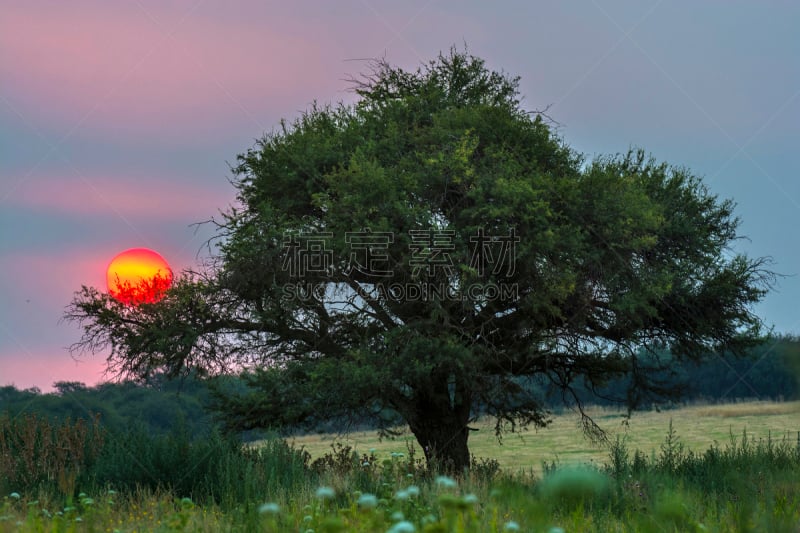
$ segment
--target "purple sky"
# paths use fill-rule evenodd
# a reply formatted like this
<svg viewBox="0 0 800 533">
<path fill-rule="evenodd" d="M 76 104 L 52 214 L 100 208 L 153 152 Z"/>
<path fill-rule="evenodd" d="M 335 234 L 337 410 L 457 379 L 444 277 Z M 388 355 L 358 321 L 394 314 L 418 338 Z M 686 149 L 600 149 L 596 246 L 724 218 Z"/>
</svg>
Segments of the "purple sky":
<svg viewBox="0 0 800 533">
<path fill-rule="evenodd" d="M 189 225 L 209 218 L 234 201 L 227 164 L 283 118 L 292 119 L 313 102 L 353 101 L 345 79 L 366 69 L 363 58 L 385 57 L 393 63 L 411 69 L 455 44 L 486 60 L 489 66 L 519 76 L 528 109 L 549 109 L 567 143 L 590 156 L 641 146 L 658 158 L 693 169 L 718 195 L 735 199 L 742 220 L 740 250 L 754 256 L 772 255 L 777 271 L 789 275 L 756 311 L 780 332 L 800 333 L 798 223 L 800 219 L 800 164 L 797 157 L 800 122 L 800 43 L 797 34 L 800 5 L 793 1 L 685 1 L 469 2 L 309 1 L 285 2 L 135 1 L 130 2 L 10 0 L 0 12 L 0 383 L 48 390 L 55 380 L 99 381 L 105 360 L 100 355 L 75 362 L 64 348 L 79 338 L 77 326 L 59 323 L 63 310 L 81 284 L 103 287 L 106 263 L 122 249 L 144 246 L 158 251 L 178 270 L 192 266 L 209 231 Z"/>
</svg>

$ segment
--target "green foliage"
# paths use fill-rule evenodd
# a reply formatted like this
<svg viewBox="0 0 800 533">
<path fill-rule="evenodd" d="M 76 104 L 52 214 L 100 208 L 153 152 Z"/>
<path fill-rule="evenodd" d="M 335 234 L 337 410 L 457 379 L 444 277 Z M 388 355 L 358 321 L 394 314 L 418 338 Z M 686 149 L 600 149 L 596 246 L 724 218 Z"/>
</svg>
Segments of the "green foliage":
<svg viewBox="0 0 800 533">
<path fill-rule="evenodd" d="M 629 376 L 624 400 L 634 408 L 653 396 L 670 397 L 680 393 L 662 378 L 677 360 L 702 360 L 715 350 L 740 355 L 759 341 L 761 322 L 751 309 L 768 291 L 773 274 L 765 269 L 766 260 L 727 254 L 738 233 L 733 201 L 717 199 L 689 170 L 653 160 L 643 150 L 587 161 L 554 133 L 544 116 L 521 109 L 517 79 L 488 69 L 483 60 L 453 49 L 411 73 L 377 61 L 371 73 L 356 82 L 357 104 L 313 107 L 291 124 L 284 122 L 238 158 L 234 169 L 238 203 L 218 220 L 218 257 L 204 274 L 185 272 L 159 302 L 128 307 L 91 287 L 80 290 L 65 314 L 84 328 L 77 350 L 110 349 L 112 368 L 141 380 L 159 369 L 174 377 L 192 369 L 204 375 L 244 368 L 245 392 L 219 387 L 214 398 L 222 420 L 232 430 L 317 423 L 320 419 L 352 417 L 390 429 L 385 413 L 395 413 L 409 425 L 429 463 L 459 475 L 470 466 L 469 425 L 481 409 L 497 419 L 496 432 L 548 422 L 547 409 L 540 396 L 520 385 L 520 379 L 542 377 L 582 407 L 576 388 L 585 387 L 594 392 L 614 378 Z M 363 248 L 353 247 L 352 233 L 384 239 Z M 641 356 L 669 348 L 670 360 Z M 584 429 L 598 437 L 598 427 L 585 417 Z M 383 285 L 403 288 L 400 297 Z"/>
<path fill-rule="evenodd" d="M 283 440 L 267 440 L 259 448 L 243 449 L 241 443 L 214 433 L 203 439 L 192 440 L 184 428 L 177 426 L 169 435 L 151 436 L 143 429 L 136 429 L 110 436 L 108 442 L 90 474 L 95 487 L 109 486 L 129 492 L 141 488 L 155 491 L 164 489 L 177 494 L 188 495 L 200 502 L 214 502 L 234 507 L 237 502 L 250 501 L 276 491 L 290 489 L 306 481 L 309 474 L 307 453 L 288 447 Z"/>
</svg>

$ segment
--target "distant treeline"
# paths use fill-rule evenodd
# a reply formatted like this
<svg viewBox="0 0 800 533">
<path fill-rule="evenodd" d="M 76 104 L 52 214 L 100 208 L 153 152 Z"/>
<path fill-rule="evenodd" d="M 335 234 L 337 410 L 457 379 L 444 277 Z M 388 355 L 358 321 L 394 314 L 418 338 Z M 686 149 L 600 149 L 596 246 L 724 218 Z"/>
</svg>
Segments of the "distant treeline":
<svg viewBox="0 0 800 533">
<path fill-rule="evenodd" d="M 90 388 L 79 382 L 56 382 L 52 393 L 41 393 L 37 388 L 20 390 L 12 386 L 0 387 L 0 414 L 6 412 L 12 417 L 22 413 L 36 413 L 47 418 L 62 419 L 90 418 L 97 413 L 103 425 L 111 430 L 126 430 L 136 426 L 152 434 L 167 434 L 179 421 L 192 436 L 206 436 L 214 426 L 213 415 L 209 409 L 210 391 L 207 383 L 193 375 L 174 382 L 157 375 L 144 386 L 132 382 L 104 383 Z M 750 398 L 766 400 L 800 400 L 800 337 L 780 336 L 754 349 L 747 358 L 738 359 L 726 354 L 711 356 L 700 364 L 674 362 L 670 366 L 672 373 L 661 373 L 658 377 L 665 388 L 684 388 L 683 401 L 731 401 L 738 398 Z M 614 379 L 595 389 L 599 396 L 584 385 L 576 386 L 577 398 L 588 404 L 612 405 L 616 400 L 626 400 L 631 378 Z M 562 395 L 549 387 L 546 379 L 530 381 L 527 386 L 555 409 L 563 405 Z M 645 365 L 648 357 L 673 358 L 667 350 L 648 355 L 643 352 L 639 355 Z M 320 422 L 319 429 L 336 429 L 336 421 Z M 658 403 L 658 398 L 650 398 L 643 403 Z"/>
<path fill-rule="evenodd" d="M 82 418 L 87 420 L 99 414 L 101 423 L 108 429 L 114 431 L 124 431 L 134 428 L 142 429 L 151 434 L 166 434 L 180 422 L 192 436 L 208 435 L 214 423 L 206 407 L 209 394 L 207 384 L 193 377 L 171 381 L 157 375 L 146 386 L 131 382 L 103 383 L 89 388 L 81 382 L 56 382 L 52 393 L 43 393 L 37 388 L 20 390 L 12 386 L 0 387 L 0 414 L 6 412 L 11 416 L 27 413 L 35 413 L 46 418 L 61 420 Z"/>
<path fill-rule="evenodd" d="M 662 372 L 658 374 L 659 384 L 666 389 L 683 389 L 680 402 L 695 401 L 724 402 L 742 398 L 764 400 L 800 400 L 800 337 L 781 336 L 772 339 L 750 351 L 747 357 L 738 358 L 726 353 L 708 356 L 702 363 L 675 362 L 668 365 L 673 372 Z M 597 390 L 600 397 L 593 396 L 586 386 L 579 394 L 582 401 L 595 404 L 608 405 L 614 403 L 611 399 L 625 399 L 632 379 L 628 377 L 611 381 Z M 646 366 L 649 360 L 657 357 L 668 362 L 674 357 L 667 351 L 640 354 L 641 366 Z"/>
</svg>

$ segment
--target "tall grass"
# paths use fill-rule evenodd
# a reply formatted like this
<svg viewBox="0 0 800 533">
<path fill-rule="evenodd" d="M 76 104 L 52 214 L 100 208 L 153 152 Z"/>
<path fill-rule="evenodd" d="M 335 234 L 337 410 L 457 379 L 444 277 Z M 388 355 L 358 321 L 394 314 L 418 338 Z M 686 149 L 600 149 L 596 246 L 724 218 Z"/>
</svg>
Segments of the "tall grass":
<svg viewBox="0 0 800 533">
<path fill-rule="evenodd" d="M 3 412 L 0 416 L 0 491 L 5 492 L 17 489 L 27 490 L 42 485 L 56 486 L 64 494 L 73 492 L 78 479 L 84 481 L 103 449 L 106 436 L 96 417 L 90 422 L 80 419 L 72 421 L 68 418 L 59 424 L 33 414 L 15 417 Z"/>
<path fill-rule="evenodd" d="M 740 437 L 731 433 L 727 444 L 723 447 L 716 443 L 702 453 L 686 450 L 670 423 L 658 455 L 647 456 L 637 449 L 631 456 L 624 439 L 619 438 L 610 446 L 610 461 L 606 470 L 617 479 L 646 475 L 661 476 L 708 491 L 728 491 L 739 488 L 743 480 L 754 490 L 758 490 L 759 481 L 780 477 L 800 466 L 800 432 L 796 437 L 789 433 L 777 438 L 770 436 L 756 440 L 749 437 L 745 429 Z"/>
<path fill-rule="evenodd" d="M 670 423 L 658 454 L 645 455 L 641 450 L 629 451 L 624 439 L 619 438 L 611 445 L 609 459 L 603 470 L 614 480 L 616 495 L 615 510 L 618 515 L 638 506 L 649 511 L 651 517 L 664 517 L 679 530 L 700 530 L 700 520 L 691 519 L 692 514 L 724 524 L 731 531 L 800 531 L 800 433 L 796 437 L 789 433 L 777 438 L 769 437 L 752 440 L 745 431 L 738 437 L 731 433 L 724 447 L 716 443 L 700 454 L 686 450 Z"/>
<path fill-rule="evenodd" d="M 17 478 L 13 493 L 0 493 L 0 531 L 160 530 L 165 531 L 415 531 L 462 532 L 495 531 L 680 531 L 751 531 L 798 532 L 800 525 L 800 441 L 788 435 L 754 440 L 744 433 L 699 453 L 687 450 L 670 423 L 659 449 L 649 454 L 629 449 L 624 438 L 612 443 L 605 465 L 561 468 L 556 462 L 548 465 L 543 476 L 499 471 L 490 460 L 473 460 L 473 469 L 460 479 L 443 478 L 425 468 L 412 448 L 382 456 L 372 452 L 360 455 L 340 445 L 312 464 L 307 454 L 275 439 L 254 450 L 216 434 L 194 441 L 179 426 L 169 436 L 153 437 L 136 428 L 120 434 L 108 434 L 96 458 L 84 463 L 85 471 L 78 480 L 80 493 L 69 499 L 48 476 Z"/>
<path fill-rule="evenodd" d="M 110 489 L 129 493 L 142 489 L 154 492 L 165 491 L 192 498 L 199 503 L 237 504 L 244 501 L 257 501 L 280 491 L 291 490 L 315 475 L 309 465 L 309 455 L 277 439 L 267 441 L 257 449 L 246 449 L 237 440 L 212 432 L 205 438 L 193 440 L 185 425 L 178 423 L 168 435 L 151 436 L 144 427 L 136 427 L 120 432 L 106 432 L 98 423 L 88 424 L 82 420 L 69 420 L 56 424 L 30 414 L 14 418 L 7 416 L 0 417 L 0 494 L 44 491 L 55 491 L 71 501 L 81 491 L 97 491 Z"/>
</svg>

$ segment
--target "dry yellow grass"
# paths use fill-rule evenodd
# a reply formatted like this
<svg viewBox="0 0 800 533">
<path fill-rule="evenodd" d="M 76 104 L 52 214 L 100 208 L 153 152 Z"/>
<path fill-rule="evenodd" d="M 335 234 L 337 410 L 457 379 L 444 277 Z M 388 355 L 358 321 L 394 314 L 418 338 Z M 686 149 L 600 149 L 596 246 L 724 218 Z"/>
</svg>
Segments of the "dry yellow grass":
<svg viewBox="0 0 800 533">
<path fill-rule="evenodd" d="M 751 439 L 788 437 L 796 440 L 800 431 L 800 402 L 743 402 L 721 405 L 696 405 L 671 410 L 635 412 L 627 425 L 623 424 L 625 410 L 594 407 L 587 411 L 613 442 L 618 434 L 627 438 L 630 450 L 639 449 L 648 454 L 652 451 L 657 452 L 667 432 L 670 418 L 681 442 L 690 450 L 703 451 L 715 442 L 723 446 L 729 442 L 731 433 L 739 439 L 745 430 Z M 480 428 L 470 434 L 470 450 L 477 457 L 497 458 L 503 468 L 511 471 L 528 470 L 540 472 L 542 462 L 557 460 L 562 464 L 608 461 L 608 450 L 606 446 L 593 444 L 583 437 L 580 428 L 580 417 L 574 412 L 553 416 L 553 422 L 548 428 L 536 430 L 531 429 L 514 434 L 505 435 L 501 446 L 495 437 L 491 420 L 482 420 L 473 426 Z M 405 452 L 409 444 L 417 446 L 412 434 L 407 432 L 397 439 L 379 441 L 374 430 L 337 435 L 309 435 L 292 439 L 295 445 L 304 447 L 315 458 L 331 450 L 332 443 L 339 442 L 351 446 L 360 453 L 366 453 L 373 447 L 379 456 L 385 457 L 392 452 Z"/>
</svg>

